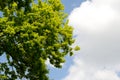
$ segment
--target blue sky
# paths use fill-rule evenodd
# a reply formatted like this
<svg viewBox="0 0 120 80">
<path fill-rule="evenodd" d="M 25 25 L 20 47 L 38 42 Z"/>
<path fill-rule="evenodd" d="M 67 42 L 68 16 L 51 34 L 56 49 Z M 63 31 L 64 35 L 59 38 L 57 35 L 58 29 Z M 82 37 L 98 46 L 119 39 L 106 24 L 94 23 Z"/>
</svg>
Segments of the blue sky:
<svg viewBox="0 0 120 80">
<path fill-rule="evenodd" d="M 81 2 L 82 2 L 86 0 L 62 0 L 63 5 L 64 3 L 65 8 L 65 12 L 69 13 L 68 14 L 76 7 L 80 6 Z"/>
</svg>

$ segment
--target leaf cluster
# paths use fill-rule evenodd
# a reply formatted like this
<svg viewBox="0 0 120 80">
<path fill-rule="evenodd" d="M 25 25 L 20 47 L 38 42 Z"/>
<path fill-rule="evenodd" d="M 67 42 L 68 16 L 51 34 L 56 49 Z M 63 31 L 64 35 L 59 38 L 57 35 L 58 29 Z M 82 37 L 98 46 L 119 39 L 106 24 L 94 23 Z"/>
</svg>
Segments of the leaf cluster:
<svg viewBox="0 0 120 80">
<path fill-rule="evenodd" d="M 0 55 L 2 55 L 5 53 L 7 58 L 7 62 L 5 63 L 1 63 L 0 66 L 0 72 L 2 77 L 8 79 L 8 80 L 13 79 L 22 79 L 24 78 L 32 80 L 48 80 L 47 72 L 48 73 L 49 72 L 46 67 L 45 62 L 48 58 L 51 64 L 58 68 L 62 68 L 61 63 L 65 62 L 64 56 L 68 54 L 68 53 L 72 54 L 72 48 L 70 47 L 74 42 L 73 38 L 72 37 L 73 28 L 72 27 L 68 25 L 68 21 L 65 21 L 66 15 L 63 11 L 64 10 L 64 6 L 62 4 L 60 0 L 38 0 L 38 4 L 37 2 L 36 4 L 34 0 L 3 0 L 5 1 L 0 0 L 0 11 L 3 12 L 3 17 L 0 18 Z"/>
</svg>

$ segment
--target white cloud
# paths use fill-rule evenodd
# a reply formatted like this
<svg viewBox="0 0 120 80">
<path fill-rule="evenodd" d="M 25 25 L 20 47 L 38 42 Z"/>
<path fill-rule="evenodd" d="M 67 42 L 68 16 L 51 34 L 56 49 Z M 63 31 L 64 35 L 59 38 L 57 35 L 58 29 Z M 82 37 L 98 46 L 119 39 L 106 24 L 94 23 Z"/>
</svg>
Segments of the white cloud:
<svg viewBox="0 0 120 80">
<path fill-rule="evenodd" d="M 120 80 L 120 77 L 119 79 L 115 72 L 106 70 L 102 70 L 104 71 L 97 71 L 95 75 L 95 79 L 98 80 Z"/>
<path fill-rule="evenodd" d="M 81 4 L 80 7 L 74 9 L 69 16 L 69 24 L 73 26 L 74 28 L 74 35 L 77 35 L 75 44 L 73 45 L 80 45 L 81 49 L 77 54 L 75 54 L 74 60 L 74 64 L 70 67 L 69 72 L 69 74 L 62 80 L 120 80 L 116 72 L 120 71 L 120 36 L 120 12 L 120 0 L 93 0 L 91 1 L 86 1 Z"/>
<path fill-rule="evenodd" d="M 69 75 L 62 80 L 120 80 L 120 79 L 117 75 L 116 73 L 113 69 L 109 68 L 102 67 L 102 64 L 99 68 L 97 65 L 97 67 L 94 65 L 87 64 L 87 63 L 82 61 L 81 59 L 77 58 L 74 60 L 74 65 L 70 67 L 69 71 Z"/>
</svg>

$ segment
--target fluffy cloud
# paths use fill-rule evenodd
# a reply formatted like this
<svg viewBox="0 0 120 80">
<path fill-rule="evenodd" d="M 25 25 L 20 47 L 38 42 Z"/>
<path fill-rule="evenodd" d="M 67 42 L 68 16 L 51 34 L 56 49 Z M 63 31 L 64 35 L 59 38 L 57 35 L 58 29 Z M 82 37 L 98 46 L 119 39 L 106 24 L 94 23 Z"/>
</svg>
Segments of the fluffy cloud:
<svg viewBox="0 0 120 80">
<path fill-rule="evenodd" d="M 74 9 L 69 16 L 69 20 L 70 20 L 69 24 L 74 27 L 74 35 L 76 39 L 76 41 L 74 45 L 80 45 L 81 49 L 77 54 L 75 54 L 74 60 L 74 64 L 70 67 L 69 72 L 69 74 L 62 80 L 120 80 L 120 79 L 116 72 L 119 72 L 120 70 L 120 36 L 120 12 L 120 0 L 95 0 L 89 1 L 87 0 L 80 5 L 80 7 Z"/>
</svg>

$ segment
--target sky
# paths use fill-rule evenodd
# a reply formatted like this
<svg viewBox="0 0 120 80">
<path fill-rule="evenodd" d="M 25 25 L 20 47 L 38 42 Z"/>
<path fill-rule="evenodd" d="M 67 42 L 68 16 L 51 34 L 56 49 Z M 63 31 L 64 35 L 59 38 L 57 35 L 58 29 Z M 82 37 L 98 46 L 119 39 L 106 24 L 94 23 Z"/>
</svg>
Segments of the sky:
<svg viewBox="0 0 120 80">
<path fill-rule="evenodd" d="M 76 40 L 73 46 L 78 45 L 80 46 L 81 50 L 77 52 L 73 52 L 76 54 L 72 57 L 68 57 L 66 58 L 66 62 L 63 66 L 63 68 L 59 70 L 54 68 L 50 69 L 50 70 L 51 75 L 49 76 L 55 80 L 120 80 L 120 36 L 120 11 L 120 0 L 88 0 L 84 1 L 76 0 L 64 0 L 63 3 L 65 6 L 65 12 L 67 12 L 68 13 L 69 25 L 73 26 L 74 30 L 73 34 L 74 34 Z"/>
<path fill-rule="evenodd" d="M 81 49 L 80 51 L 74 52 L 75 53 L 73 57 L 66 56 L 66 63 L 64 64 L 63 65 L 62 69 L 57 69 L 50 65 L 48 65 L 49 71 L 50 69 L 50 73 L 49 75 L 51 80 L 53 79 L 54 80 L 120 80 L 120 36 L 120 10 L 120 0 L 75 0 L 62 0 L 62 1 L 65 6 L 65 12 L 67 12 L 68 13 L 69 25 L 73 26 L 74 30 L 73 34 L 74 34 L 76 40 L 74 44 L 73 43 L 73 48 L 75 45 L 79 45 Z"/>
</svg>

